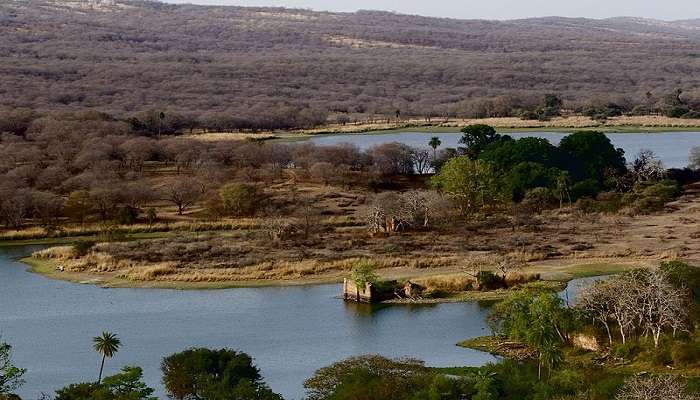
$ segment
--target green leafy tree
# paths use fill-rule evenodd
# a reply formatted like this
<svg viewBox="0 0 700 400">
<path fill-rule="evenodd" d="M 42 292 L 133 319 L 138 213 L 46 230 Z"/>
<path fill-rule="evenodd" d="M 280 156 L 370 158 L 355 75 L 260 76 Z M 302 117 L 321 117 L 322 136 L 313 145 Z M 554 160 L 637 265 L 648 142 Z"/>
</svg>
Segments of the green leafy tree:
<svg viewBox="0 0 700 400">
<path fill-rule="evenodd" d="M 556 188 L 557 180 L 562 171 L 555 168 L 548 168 L 541 164 L 530 162 L 523 162 L 515 166 L 506 174 L 504 178 L 512 199 L 516 201 L 522 200 L 528 190 L 536 188 Z"/>
<path fill-rule="evenodd" d="M 476 374 L 475 379 L 475 385 L 474 385 L 476 392 L 472 398 L 472 400 L 498 400 L 498 394 L 496 390 L 496 387 L 494 378 L 495 374 L 493 373 L 488 373 L 487 371 L 481 370 Z"/>
<path fill-rule="evenodd" d="M 364 260 L 356 263 L 353 267 L 351 273 L 351 278 L 358 288 L 364 287 L 368 282 L 373 284 L 377 282 L 379 278 L 376 272 L 376 264 L 369 261 Z"/>
<path fill-rule="evenodd" d="M 500 140 L 503 138 L 501 135 L 497 134 L 494 128 L 490 126 L 482 124 L 478 124 L 465 127 L 460 131 L 464 134 L 458 142 L 466 147 L 460 149 L 472 159 L 476 159 L 487 146 Z"/>
<path fill-rule="evenodd" d="M 231 183 L 220 188 L 219 193 L 222 209 L 226 214 L 238 216 L 246 216 L 253 215 L 258 209 L 260 202 L 260 195 L 256 186 L 254 185 L 239 183 Z"/>
<path fill-rule="evenodd" d="M 527 137 L 516 140 L 507 137 L 490 145 L 480 154 L 479 158 L 492 163 L 497 170 L 502 171 L 507 171 L 516 165 L 525 162 L 538 163 L 548 167 L 562 168 L 563 164 L 563 157 L 559 148 L 551 144 L 547 139 L 532 137 Z"/>
<path fill-rule="evenodd" d="M 614 147 L 607 136 L 601 132 L 577 132 L 563 138 L 560 143 L 559 148 L 566 155 L 568 160 L 566 169 L 571 172 L 572 176 L 576 181 L 589 179 L 593 179 L 602 182 L 606 173 L 611 171 L 615 173 L 623 173 L 626 169 L 626 163 L 623 150 Z"/>
<path fill-rule="evenodd" d="M 166 357 L 161 364 L 161 369 L 163 373 L 163 382 L 170 397 L 174 399 L 185 400 L 212 400 L 216 399 L 237 400 L 281 400 L 281 396 L 271 391 L 264 383 L 257 367 L 253 365 L 252 359 L 249 355 L 228 349 L 214 350 L 201 348 L 187 350 Z"/>
<path fill-rule="evenodd" d="M 7 343 L 0 341 L 0 395 L 7 395 L 20 388 L 25 383 L 23 377 L 27 370 L 16 367 L 12 362 L 11 353 L 12 347 Z"/>
<path fill-rule="evenodd" d="M 112 358 L 119 349 L 121 345 L 121 341 L 115 334 L 105 331 L 99 336 L 93 338 L 93 349 L 102 356 L 98 379 L 98 384 L 101 381 L 106 358 Z"/>
<path fill-rule="evenodd" d="M 112 376 L 105 377 L 101 383 L 84 383 L 72 384 L 56 391 L 57 396 L 55 400 L 157 400 L 152 395 L 154 390 L 146 385 L 143 381 L 143 373 L 141 368 L 137 367 L 123 367 L 121 372 Z"/>
<path fill-rule="evenodd" d="M 495 172 L 489 163 L 479 160 L 473 160 L 466 156 L 460 156 L 450 160 L 442 166 L 440 173 L 433 177 L 431 181 L 433 186 L 452 197 L 461 213 L 465 215 L 471 215 L 483 210 L 486 205 L 490 206 L 501 203 L 503 198 L 502 187 Z"/>
<path fill-rule="evenodd" d="M 307 393 L 308 400 L 430 400 L 454 400 L 470 398 L 474 391 L 472 382 L 467 379 L 452 379 L 436 373 L 425 367 L 422 361 L 409 359 L 403 360 L 395 360 L 375 355 L 367 355 L 348 359 L 320 369 L 304 383 Z"/>
<path fill-rule="evenodd" d="M 527 291 L 520 291 L 512 294 L 505 300 L 495 306 L 489 317 L 489 321 L 494 331 L 515 340 L 523 341 L 538 353 L 538 378 L 541 378 L 543 368 L 551 372 L 562 360 L 560 345 L 568 340 L 568 333 L 574 329 L 576 321 L 571 310 L 564 306 L 562 301 L 556 294 L 548 293 L 542 293 L 538 294 Z"/>
</svg>

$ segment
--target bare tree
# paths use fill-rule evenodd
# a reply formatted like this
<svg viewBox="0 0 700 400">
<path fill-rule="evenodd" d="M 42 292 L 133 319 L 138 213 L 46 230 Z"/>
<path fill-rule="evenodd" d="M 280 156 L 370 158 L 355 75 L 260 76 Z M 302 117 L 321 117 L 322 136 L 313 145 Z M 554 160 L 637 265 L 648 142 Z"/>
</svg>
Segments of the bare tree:
<svg viewBox="0 0 700 400">
<path fill-rule="evenodd" d="M 682 380 L 677 377 L 668 375 L 650 377 L 640 376 L 633 377 L 627 380 L 622 388 L 615 398 L 615 400 L 696 400 L 700 397 L 694 395 L 687 394 L 687 386 Z"/>
<path fill-rule="evenodd" d="M 689 156 L 689 162 L 688 167 L 692 169 L 696 170 L 700 169 L 700 146 L 696 146 L 692 148 L 691 148 Z"/>
<path fill-rule="evenodd" d="M 172 203 L 177 207 L 179 216 L 181 215 L 199 199 L 202 195 L 200 183 L 196 179 L 188 177 L 173 180 L 161 188 L 161 192 L 164 199 Z"/>
<path fill-rule="evenodd" d="M 635 159 L 631 164 L 629 168 L 633 175 L 634 175 L 635 181 L 651 181 L 663 179 L 666 173 L 666 170 L 661 160 L 660 161 L 653 151 L 647 149 L 643 149 L 638 154 Z"/>
<path fill-rule="evenodd" d="M 615 293 L 611 289 L 614 287 L 605 281 L 598 281 L 584 288 L 580 294 L 577 306 L 583 313 L 594 321 L 602 324 L 606 331 L 609 340 L 609 344 L 613 345 L 613 340 L 610 327 L 610 322 L 614 315 L 612 304 L 614 301 Z"/>
<path fill-rule="evenodd" d="M 412 148 L 412 156 L 415 173 L 422 175 L 427 174 L 431 169 L 431 157 L 430 153 L 427 149 L 417 148 Z"/>
</svg>

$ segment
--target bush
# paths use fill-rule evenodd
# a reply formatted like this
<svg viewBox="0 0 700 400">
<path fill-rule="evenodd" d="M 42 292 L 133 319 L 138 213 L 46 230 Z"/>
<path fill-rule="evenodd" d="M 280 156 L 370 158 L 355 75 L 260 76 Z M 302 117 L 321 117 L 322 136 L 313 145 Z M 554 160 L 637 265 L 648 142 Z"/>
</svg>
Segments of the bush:
<svg viewBox="0 0 700 400">
<path fill-rule="evenodd" d="M 568 369 L 562 369 L 562 370 L 554 372 L 549 383 L 552 387 L 556 388 L 557 394 L 566 395 L 574 395 L 581 389 L 584 387 L 584 375 L 579 371 Z"/>
<path fill-rule="evenodd" d="M 613 350 L 613 353 L 616 357 L 625 359 L 630 360 L 634 358 L 641 353 L 642 349 L 638 342 L 634 341 L 627 341 L 626 343 L 617 345 Z"/>
<path fill-rule="evenodd" d="M 228 215 L 239 216 L 250 216 L 255 214 L 260 205 L 261 195 L 255 185 L 240 183 L 232 183 L 223 186 L 219 191 L 219 197 L 221 204 L 222 211 Z"/>
<path fill-rule="evenodd" d="M 531 209 L 540 211 L 544 209 L 553 207 L 558 204 L 558 200 L 551 189 L 544 187 L 538 187 L 527 191 L 522 202 L 523 205 Z"/>
<path fill-rule="evenodd" d="M 117 220 L 119 224 L 124 225 L 131 225 L 135 223 L 137 219 L 139 213 L 137 209 L 132 207 L 126 206 L 120 208 L 117 214 Z"/>
<path fill-rule="evenodd" d="M 76 257 L 82 257 L 88 254 L 93 247 L 95 246 L 96 242 L 87 240 L 80 240 L 82 241 L 77 241 L 72 244 L 73 256 Z"/>
<path fill-rule="evenodd" d="M 592 179 L 588 179 L 576 183 L 572 186 L 570 191 L 572 199 L 574 200 L 587 197 L 591 198 L 595 198 L 600 191 L 600 186 L 597 180 Z"/>
<path fill-rule="evenodd" d="M 499 276 L 493 272 L 489 271 L 480 271 L 476 277 L 478 284 L 479 290 L 493 290 L 503 288 L 506 286 L 503 278 Z"/>
<path fill-rule="evenodd" d="M 690 342 L 686 343 L 682 342 L 677 342 L 672 345 L 670 353 L 674 366 L 685 367 L 696 365 L 700 359 L 700 345 L 695 342 Z"/>
<path fill-rule="evenodd" d="M 660 348 L 653 351 L 652 359 L 652 363 L 657 366 L 666 366 L 671 365 L 675 362 L 672 357 L 671 352 L 668 348 Z"/>
</svg>

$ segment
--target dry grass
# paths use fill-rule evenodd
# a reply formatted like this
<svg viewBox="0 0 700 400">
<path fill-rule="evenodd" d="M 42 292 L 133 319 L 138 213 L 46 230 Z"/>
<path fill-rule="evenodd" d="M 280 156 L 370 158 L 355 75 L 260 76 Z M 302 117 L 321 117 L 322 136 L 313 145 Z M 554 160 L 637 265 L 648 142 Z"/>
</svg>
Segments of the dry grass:
<svg viewBox="0 0 700 400">
<path fill-rule="evenodd" d="M 98 223 L 88 224 L 82 227 L 78 225 L 70 225 L 62 226 L 60 230 L 48 230 L 42 227 L 32 227 L 20 230 L 8 230 L 0 232 L 0 241 L 24 240 L 89 236 L 95 236 L 108 233 L 129 235 L 149 233 L 170 232 L 195 232 L 248 230 L 258 228 L 260 220 L 253 218 L 243 218 L 239 219 L 227 219 L 216 221 L 203 221 L 189 220 L 167 223 L 120 225 L 106 225 Z"/>
<path fill-rule="evenodd" d="M 474 124 L 485 124 L 502 129 L 538 129 L 555 128 L 570 129 L 599 128 L 604 129 L 630 127 L 657 128 L 691 128 L 700 126 L 696 120 L 692 119 L 672 118 L 661 116 L 628 116 L 614 117 L 602 122 L 586 116 L 574 115 L 570 116 L 558 117 L 546 121 L 534 120 L 524 120 L 517 117 L 484 118 L 476 119 L 438 119 L 428 122 L 424 119 L 412 119 L 392 120 L 382 119 L 372 122 L 365 122 L 345 124 L 329 124 L 315 128 L 286 131 L 282 132 L 238 133 L 200 133 L 188 136 L 202 141 L 255 140 L 265 140 L 279 138 L 297 138 L 301 136 L 324 134 L 341 134 L 364 133 L 374 131 L 435 127 L 456 128 Z"/>
<path fill-rule="evenodd" d="M 390 279 L 406 278 L 431 279 L 426 285 L 447 292 L 466 285 L 465 270 L 476 269 L 494 270 L 499 259 L 506 257 L 525 261 L 529 265 L 522 273 L 541 273 L 544 277 L 572 275 L 567 270 L 573 265 L 602 265 L 598 270 L 605 272 L 605 265 L 639 266 L 679 258 L 694 262 L 700 261 L 700 242 L 692 239 L 700 230 L 700 192 L 688 193 L 665 211 L 646 216 L 583 216 L 578 213 L 558 210 L 547 213 L 530 225 L 514 226 L 508 222 L 469 224 L 452 224 L 439 230 L 373 237 L 358 223 L 362 200 L 353 200 L 352 206 L 343 206 L 351 199 L 359 199 L 367 193 L 318 185 L 304 185 L 298 189 L 330 214 L 319 222 L 318 228 L 309 237 L 293 236 L 287 239 L 271 240 L 265 230 L 265 219 L 226 221 L 202 224 L 183 222 L 177 225 L 182 232 L 164 238 L 102 244 L 80 259 L 71 258 L 70 248 L 65 246 L 37 253 L 37 258 L 59 261 L 72 271 L 84 272 L 87 278 L 109 279 L 116 277 L 133 282 L 247 282 L 301 282 L 321 280 L 341 281 L 357 260 L 370 259 L 378 265 L 380 276 Z M 534 277 L 528 274 L 509 277 L 512 284 L 526 283 Z M 216 226 L 236 229 L 225 233 L 197 231 L 215 231 Z M 279 197 L 288 192 L 283 186 L 276 186 Z"/>
</svg>

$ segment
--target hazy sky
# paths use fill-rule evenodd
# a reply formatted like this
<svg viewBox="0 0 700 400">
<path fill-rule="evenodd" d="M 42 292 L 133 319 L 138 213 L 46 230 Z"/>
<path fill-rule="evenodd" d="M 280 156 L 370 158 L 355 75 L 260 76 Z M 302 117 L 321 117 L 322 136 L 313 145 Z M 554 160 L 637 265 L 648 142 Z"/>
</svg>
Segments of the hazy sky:
<svg viewBox="0 0 700 400">
<path fill-rule="evenodd" d="M 633 16 L 668 20 L 700 18 L 700 0 L 165 0 L 174 3 L 184 3 L 253 6 L 278 6 L 304 8 L 311 8 L 317 10 L 346 11 L 354 11 L 358 9 L 369 9 L 395 11 L 402 13 L 444 17 L 490 19 L 507 19 L 548 16 L 560 16 L 602 18 L 618 16 Z"/>
</svg>

